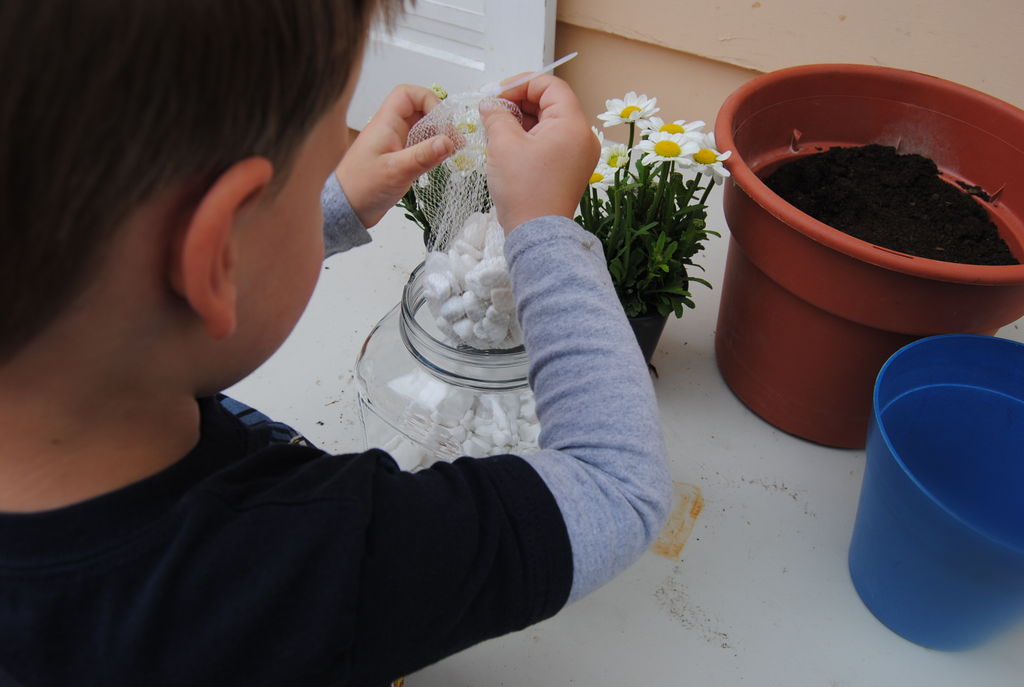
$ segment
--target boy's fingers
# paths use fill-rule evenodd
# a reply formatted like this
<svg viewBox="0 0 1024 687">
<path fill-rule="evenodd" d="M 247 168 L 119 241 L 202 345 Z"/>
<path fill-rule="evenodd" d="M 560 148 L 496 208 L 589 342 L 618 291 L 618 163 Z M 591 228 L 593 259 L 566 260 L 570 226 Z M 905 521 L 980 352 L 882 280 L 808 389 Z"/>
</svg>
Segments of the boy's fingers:
<svg viewBox="0 0 1024 687">
<path fill-rule="evenodd" d="M 529 130 L 543 119 L 564 117 L 578 114 L 579 105 L 575 95 L 566 82 L 552 75 L 542 75 L 503 93 L 502 96 L 518 105 L 523 114 L 524 129 Z"/>
<path fill-rule="evenodd" d="M 405 84 L 395 87 L 394 96 L 402 101 L 398 108 L 399 114 L 410 128 L 424 115 L 430 112 L 440 101 L 432 91 L 424 87 Z"/>
<path fill-rule="evenodd" d="M 489 139 L 493 140 L 495 137 L 510 136 L 518 136 L 524 134 L 523 127 L 513 114 L 501 106 L 485 106 L 480 109 L 482 121 Z"/>
<path fill-rule="evenodd" d="M 568 89 L 568 85 L 559 78 L 549 74 L 545 74 L 500 93 L 502 97 L 517 103 L 521 108 L 525 107 L 534 111 L 543 106 L 544 94 L 551 89 L 556 92 Z"/>
<path fill-rule="evenodd" d="M 380 108 L 373 118 L 372 123 L 388 127 L 401 136 L 407 135 L 409 130 L 426 114 L 430 112 L 440 101 L 431 90 L 418 86 L 404 84 L 395 87 L 389 94 Z"/>
<path fill-rule="evenodd" d="M 392 163 L 397 174 L 401 176 L 403 183 L 414 180 L 422 174 L 437 166 L 453 152 L 454 144 L 446 136 L 437 136 L 393 154 Z"/>
</svg>

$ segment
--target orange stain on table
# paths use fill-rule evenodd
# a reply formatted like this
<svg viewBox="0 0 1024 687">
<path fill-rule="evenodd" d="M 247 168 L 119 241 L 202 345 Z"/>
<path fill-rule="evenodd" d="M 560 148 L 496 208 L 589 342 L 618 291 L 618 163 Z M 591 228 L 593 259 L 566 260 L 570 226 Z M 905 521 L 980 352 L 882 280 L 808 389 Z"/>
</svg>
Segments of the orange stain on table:
<svg viewBox="0 0 1024 687">
<path fill-rule="evenodd" d="M 700 488 L 696 486 L 680 482 L 673 482 L 673 507 L 667 522 L 660 535 L 653 545 L 652 550 L 658 555 L 672 559 L 678 559 L 686 544 L 689 537 L 704 506 L 704 502 Z"/>
</svg>

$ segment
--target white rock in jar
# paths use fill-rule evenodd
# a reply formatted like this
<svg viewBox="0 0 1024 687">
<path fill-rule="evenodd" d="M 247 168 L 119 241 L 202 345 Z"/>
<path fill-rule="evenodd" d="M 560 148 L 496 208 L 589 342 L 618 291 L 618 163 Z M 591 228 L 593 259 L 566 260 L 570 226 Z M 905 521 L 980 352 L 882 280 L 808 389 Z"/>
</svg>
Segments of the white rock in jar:
<svg viewBox="0 0 1024 687">
<path fill-rule="evenodd" d="M 528 420 L 521 411 L 533 409 L 532 392 L 495 394 L 491 393 L 476 394 L 470 391 L 449 386 L 422 370 L 416 370 L 391 381 L 388 386 L 408 402 L 399 420 L 400 428 L 404 435 L 389 442 L 383 448 L 393 455 L 402 468 L 408 470 L 429 466 L 438 460 L 453 460 L 463 455 L 477 457 L 507 453 L 522 453 L 535 450 L 540 429 L 536 419 Z"/>
<path fill-rule="evenodd" d="M 515 305 L 509 281 L 508 267 L 503 254 L 505 234 L 491 211 L 472 214 L 446 252 L 435 251 L 428 254 L 425 264 L 424 295 L 431 313 L 438 320 L 444 320 L 452 326 L 438 325 L 441 333 L 456 345 L 466 345 L 480 349 L 499 349 L 516 347 L 522 343 L 522 334 L 514 313 Z M 474 325 L 459 324 L 466 316 Z M 505 316 L 488 316 L 491 310 Z"/>
</svg>

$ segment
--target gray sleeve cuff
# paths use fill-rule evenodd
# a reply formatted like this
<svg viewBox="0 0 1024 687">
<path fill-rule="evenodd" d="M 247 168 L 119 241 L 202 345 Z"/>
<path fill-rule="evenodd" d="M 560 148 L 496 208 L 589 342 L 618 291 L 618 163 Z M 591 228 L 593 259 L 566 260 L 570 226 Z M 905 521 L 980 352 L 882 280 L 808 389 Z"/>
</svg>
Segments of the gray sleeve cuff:
<svg viewBox="0 0 1024 687">
<path fill-rule="evenodd" d="M 331 173 L 321 193 L 321 201 L 324 218 L 323 232 L 324 236 L 325 258 L 369 242 L 372 238 L 352 208 L 335 174 Z"/>
</svg>

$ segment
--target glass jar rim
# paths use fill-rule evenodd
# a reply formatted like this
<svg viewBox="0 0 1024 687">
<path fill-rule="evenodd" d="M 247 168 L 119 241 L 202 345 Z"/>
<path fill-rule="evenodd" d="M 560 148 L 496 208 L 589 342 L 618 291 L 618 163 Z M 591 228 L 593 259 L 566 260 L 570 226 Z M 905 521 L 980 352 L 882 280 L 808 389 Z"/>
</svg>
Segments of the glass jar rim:
<svg viewBox="0 0 1024 687">
<path fill-rule="evenodd" d="M 417 319 L 417 315 L 426 303 L 423 289 L 424 263 L 420 263 L 412 272 L 403 290 L 399 324 L 400 335 L 411 355 L 431 373 L 445 381 L 480 390 L 500 391 L 526 387 L 529 358 L 523 346 L 510 349 L 476 349 L 465 346 L 454 346 L 429 332 Z"/>
</svg>

